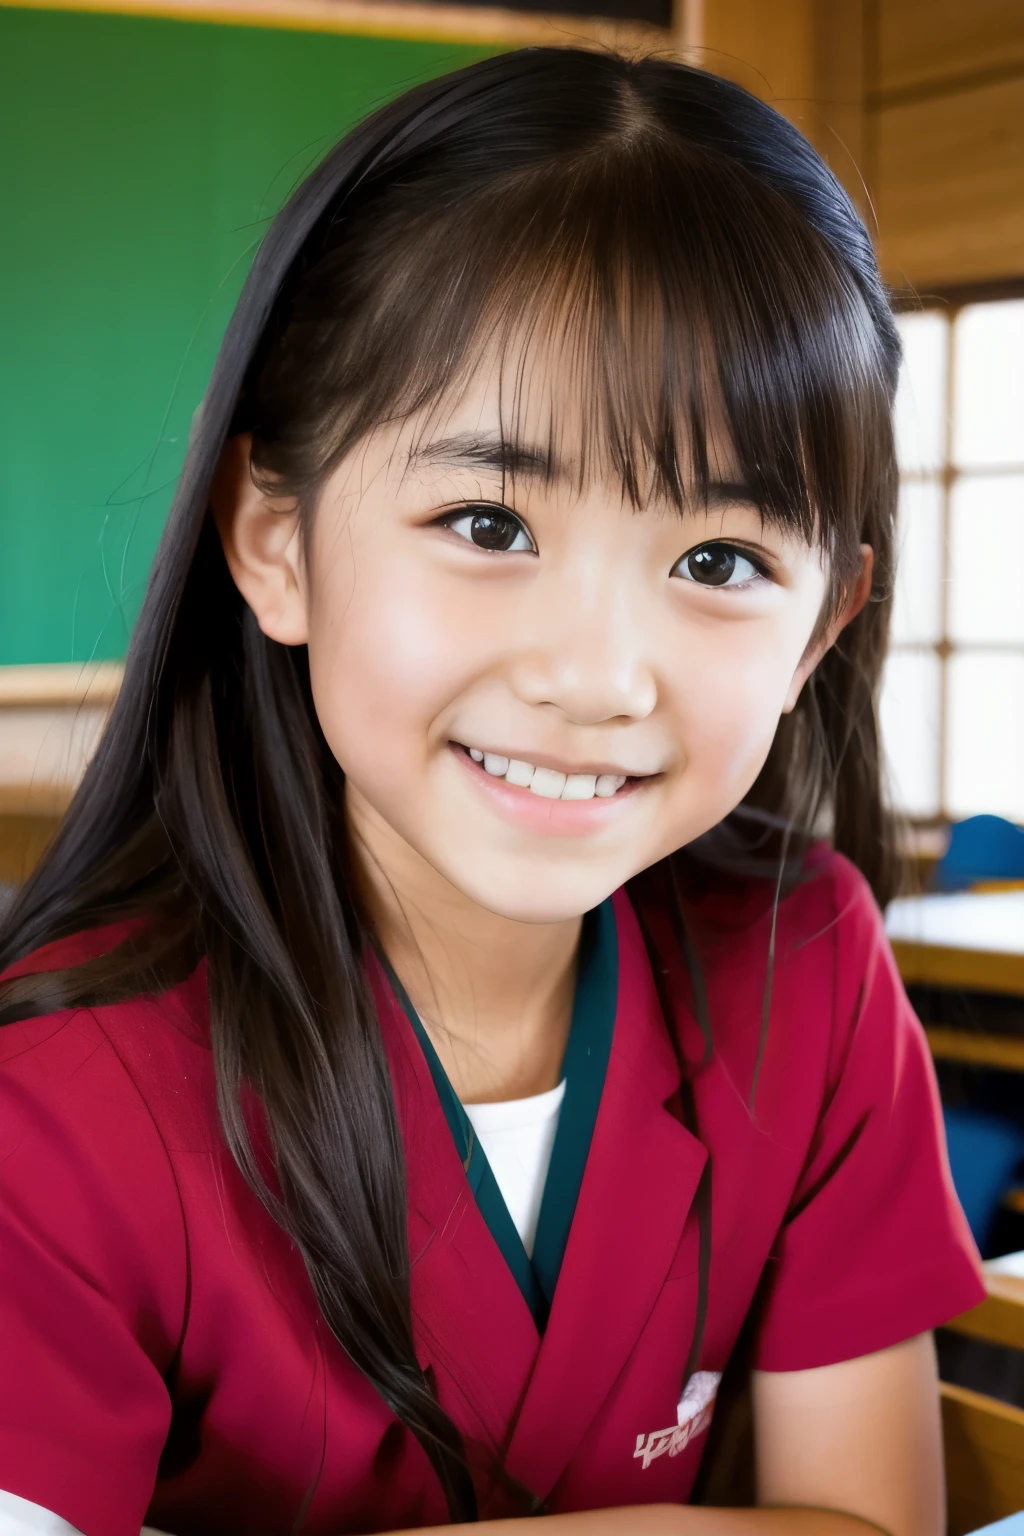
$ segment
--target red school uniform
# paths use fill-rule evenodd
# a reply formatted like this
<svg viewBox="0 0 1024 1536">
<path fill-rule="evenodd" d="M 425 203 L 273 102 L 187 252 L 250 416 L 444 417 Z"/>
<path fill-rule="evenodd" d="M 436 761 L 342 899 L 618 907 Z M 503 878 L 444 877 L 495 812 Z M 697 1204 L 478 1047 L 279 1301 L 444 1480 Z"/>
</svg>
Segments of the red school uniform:
<svg viewBox="0 0 1024 1536">
<path fill-rule="evenodd" d="M 549 1319 L 542 1335 L 472 1196 L 420 1044 L 381 975 L 374 979 L 407 1159 L 412 1310 L 418 1358 L 433 1370 L 442 1404 L 469 1441 L 507 1448 L 506 1469 L 555 1511 L 688 1499 L 706 1440 L 703 1414 L 689 1436 L 658 1437 L 673 1426 L 696 1313 L 699 1238 L 694 1196 L 709 1156 L 712 1164 L 712 1261 L 700 1370 L 721 1372 L 757 1295 L 755 1366 L 778 1371 L 829 1364 L 885 1347 L 944 1322 L 982 1298 L 976 1255 L 947 1174 L 935 1084 L 923 1035 L 904 996 L 870 892 L 847 862 L 822 850 L 778 911 L 769 1028 L 758 1066 L 772 890 L 759 882 L 711 881 L 689 911 L 704 974 L 714 1051 L 693 1073 L 699 1140 L 680 1121 L 679 1069 L 630 897 L 615 894 L 619 995 L 607 1075 Z M 313 1489 L 302 1529 L 312 1536 L 445 1523 L 447 1511 L 425 1454 L 348 1360 L 323 1322 L 298 1253 L 247 1188 L 222 1141 L 215 1101 L 203 967 L 185 984 L 164 995 L 22 1021 L 0 1032 L 0 1488 L 54 1511 L 90 1536 L 137 1536 L 142 1522 L 185 1536 L 235 1532 L 281 1536 Z M 684 1056 L 696 1065 L 704 1051 L 684 971 L 669 964 L 669 979 Z M 19 972 L 68 962 L 67 944 L 18 968 Z M 669 931 L 656 906 L 647 917 L 668 955 Z M 492 1491 L 481 1515 L 513 1511 Z"/>
</svg>

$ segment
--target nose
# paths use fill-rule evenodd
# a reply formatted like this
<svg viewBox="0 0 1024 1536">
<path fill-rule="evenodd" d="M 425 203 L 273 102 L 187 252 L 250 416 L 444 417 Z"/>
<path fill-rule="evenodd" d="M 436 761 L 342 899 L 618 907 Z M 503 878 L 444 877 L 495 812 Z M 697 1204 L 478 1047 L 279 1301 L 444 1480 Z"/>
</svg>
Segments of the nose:
<svg viewBox="0 0 1024 1536">
<path fill-rule="evenodd" d="M 658 694 L 649 627 L 644 621 L 642 597 L 624 584 L 580 580 L 573 583 L 573 591 L 549 588 L 531 608 L 530 622 L 512 665 L 512 688 L 524 704 L 556 708 L 570 722 L 583 726 L 644 720 L 654 711 Z"/>
</svg>

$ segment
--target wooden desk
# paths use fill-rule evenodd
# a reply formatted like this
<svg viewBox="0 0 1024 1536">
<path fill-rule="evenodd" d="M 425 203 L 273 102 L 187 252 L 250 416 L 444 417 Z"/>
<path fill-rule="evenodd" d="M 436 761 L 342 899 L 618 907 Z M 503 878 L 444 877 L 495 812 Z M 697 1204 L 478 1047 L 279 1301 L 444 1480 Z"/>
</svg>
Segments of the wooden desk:
<svg viewBox="0 0 1024 1536">
<path fill-rule="evenodd" d="M 966 1531 L 981 1536 L 980 1528 L 1009 1532 L 1018 1516 L 1010 1513 L 1024 1508 L 1024 1410 L 978 1391 L 944 1382 L 941 1386 L 948 1496 L 948 1529 L 953 1536 Z M 1018 1350 L 1024 1346 L 1024 1253 L 1016 1253 L 984 1264 L 987 1298 L 971 1311 L 951 1321 L 950 1330 L 1005 1349 Z M 1010 1526 L 990 1523 L 1010 1516 Z"/>
<path fill-rule="evenodd" d="M 925 896 L 893 900 L 886 913 L 886 929 L 905 983 L 919 983 L 1024 996 L 1024 891 L 1011 891 Z"/>
<path fill-rule="evenodd" d="M 94 749 L 121 682 L 122 670 L 118 664 L 105 663 L 89 665 L 0 667 L 0 884 L 17 884 L 26 878 L 55 830 Z"/>
<path fill-rule="evenodd" d="M 971 1311 L 960 1316 L 951 1325 L 956 1332 L 1019 1350 L 1024 1350 L 1024 1253 L 1015 1253 L 984 1263 L 987 1298 Z"/>
<path fill-rule="evenodd" d="M 932 1026 L 927 1030 L 933 1056 L 1024 1073 L 1024 890 L 927 896 L 894 900 L 886 912 L 886 927 L 904 983 L 1021 997 L 1021 1034 L 994 1034 Z"/>
</svg>

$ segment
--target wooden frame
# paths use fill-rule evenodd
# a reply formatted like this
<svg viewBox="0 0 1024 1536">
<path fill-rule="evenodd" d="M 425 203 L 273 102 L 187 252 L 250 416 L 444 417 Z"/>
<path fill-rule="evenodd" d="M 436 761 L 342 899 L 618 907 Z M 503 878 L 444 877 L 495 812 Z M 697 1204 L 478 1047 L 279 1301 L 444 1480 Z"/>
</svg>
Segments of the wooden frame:
<svg viewBox="0 0 1024 1536">
<path fill-rule="evenodd" d="M 57 10 L 117 14 L 226 25 L 263 27 L 469 44 L 524 46 L 540 44 L 573 46 L 583 42 L 625 48 L 667 47 L 676 42 L 687 48 L 700 46 L 702 0 L 674 0 L 678 20 L 670 30 L 651 23 L 559 14 L 556 0 L 550 13 L 522 13 L 503 7 L 413 3 L 409 0 L 0 0 L 0 5 L 12 8 Z"/>
<path fill-rule="evenodd" d="M 942 1382 L 941 1396 L 948 1490 L 948 1529 L 951 1536 L 963 1536 L 1024 1507 L 1024 1410 L 964 1387 Z M 947 1325 L 953 1332 L 1009 1349 L 1024 1349 L 1024 1277 L 997 1269 L 998 1261 L 984 1265 L 987 1299 Z"/>
<path fill-rule="evenodd" d="M 986 1299 L 977 1306 L 954 1320 L 948 1325 L 954 1332 L 1012 1349 L 1024 1350 L 1024 1280 L 1016 1275 L 1004 1274 L 985 1266 Z"/>
<path fill-rule="evenodd" d="M 949 709 L 949 662 L 955 655 L 981 651 L 1019 655 L 1024 647 L 1016 641 L 958 641 L 950 638 L 951 618 L 950 594 L 953 574 L 951 566 L 952 509 L 954 488 L 964 479 L 979 479 L 988 474 L 998 477 L 1024 472 L 1024 456 L 1019 462 L 986 469 L 963 469 L 954 463 L 956 336 L 955 324 L 962 310 L 970 305 L 1024 297 L 1024 279 L 1012 282 L 976 285 L 929 294 L 900 306 L 904 313 L 914 314 L 926 311 L 940 315 L 946 322 L 946 395 L 944 407 L 945 426 L 941 466 L 937 469 L 900 470 L 900 487 L 933 485 L 939 489 L 940 503 L 942 563 L 939 578 L 939 638 L 935 641 L 906 641 L 890 642 L 888 655 L 929 654 L 937 657 L 939 665 L 939 712 L 936 748 L 938 755 L 937 808 L 920 819 L 921 824 L 946 824 L 959 818 L 948 806 L 947 726 Z"/>
<path fill-rule="evenodd" d="M 0 666 L 0 708 L 75 706 L 82 704 L 110 706 L 116 698 L 123 676 L 123 666 L 116 662 L 10 666 Z"/>
<path fill-rule="evenodd" d="M 1024 1507 L 1024 1410 L 958 1386 L 941 1383 L 941 1397 L 948 1494 L 948 1536 L 965 1536 Z"/>
<path fill-rule="evenodd" d="M 937 1060 L 949 1060 L 980 1067 L 987 1067 L 1002 1071 L 1024 1072 L 1024 1038 L 1018 1035 L 1007 1035 L 975 1032 L 939 1026 L 926 1026 L 925 1031 L 933 1058 Z"/>
<path fill-rule="evenodd" d="M 4 747 L 4 720 L 22 723 L 38 719 L 43 730 L 53 731 L 69 743 L 82 726 L 96 728 L 116 698 L 124 675 L 121 663 L 0 666 L 0 755 Z M 53 777 L 43 773 L 29 780 L 16 782 L 0 777 L 0 883 L 22 879 L 31 867 L 70 800 L 74 785 L 64 777 Z"/>
</svg>

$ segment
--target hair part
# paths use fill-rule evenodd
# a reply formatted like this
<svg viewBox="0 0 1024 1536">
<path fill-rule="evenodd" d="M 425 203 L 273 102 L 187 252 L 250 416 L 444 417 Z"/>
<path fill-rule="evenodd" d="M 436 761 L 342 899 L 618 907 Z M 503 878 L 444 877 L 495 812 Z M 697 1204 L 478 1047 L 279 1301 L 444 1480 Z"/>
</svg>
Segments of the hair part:
<svg viewBox="0 0 1024 1536">
<path fill-rule="evenodd" d="M 125 918 L 135 920 L 128 940 L 84 965 L 0 985 L 0 1020 L 165 989 L 206 958 L 219 1111 L 227 1143 L 246 1180 L 301 1251 L 319 1307 L 337 1340 L 430 1457 L 454 1520 L 473 1520 L 477 1502 L 465 1446 L 416 1356 L 412 1329 L 403 1154 L 384 1051 L 361 960 L 369 937 L 348 869 L 341 817 L 344 780 L 316 722 L 305 652 L 268 641 L 232 583 L 208 510 L 210 484 L 227 436 L 250 431 L 255 474 L 311 511 L 330 470 L 375 428 L 449 402 L 491 353 L 514 383 L 501 404 L 510 462 L 522 446 L 522 418 L 544 374 L 579 386 L 551 399 L 544 453 L 617 482 L 634 506 L 658 497 L 681 507 L 708 494 L 710 445 L 719 426 L 764 516 L 823 546 L 834 574 L 833 604 L 858 567 L 861 542 L 876 552 L 873 598 L 821 663 L 778 735 L 746 805 L 682 856 L 776 875 L 764 828 L 811 829 L 830 819 L 837 848 L 853 857 L 885 900 L 895 872 L 882 795 L 875 704 L 890 606 L 896 475 L 890 418 L 900 346 L 866 231 L 837 181 L 794 127 L 735 85 L 664 59 L 539 48 L 499 56 L 417 88 L 367 119 L 325 159 L 274 222 L 256 257 L 214 368 L 128 655 L 124 685 L 99 748 L 56 838 L 0 928 L 0 970 L 57 937 Z M 277 1192 L 260 1176 L 242 1106 L 247 1089 L 259 1095 L 275 1153 Z"/>
</svg>

